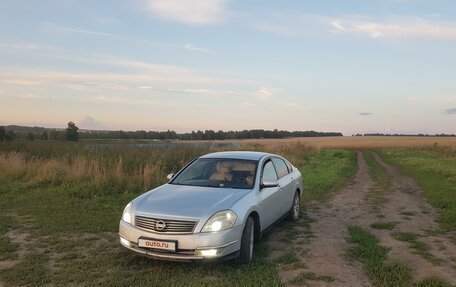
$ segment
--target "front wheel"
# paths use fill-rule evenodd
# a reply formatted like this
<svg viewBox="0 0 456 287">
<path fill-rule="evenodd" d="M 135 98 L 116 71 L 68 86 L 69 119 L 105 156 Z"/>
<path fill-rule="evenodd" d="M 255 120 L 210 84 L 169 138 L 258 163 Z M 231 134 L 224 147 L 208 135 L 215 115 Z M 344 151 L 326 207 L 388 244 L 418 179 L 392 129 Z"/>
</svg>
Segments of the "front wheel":
<svg viewBox="0 0 456 287">
<path fill-rule="evenodd" d="M 249 217 L 246 222 L 243 231 L 241 239 L 241 244 L 240 255 L 238 259 L 238 262 L 242 264 L 246 264 L 250 263 L 253 257 L 254 234 L 254 221 L 252 217 Z"/>
<path fill-rule="evenodd" d="M 300 194 L 296 191 L 294 196 L 292 206 L 290 211 L 289 220 L 290 218 L 293 222 L 294 221 L 298 220 L 300 213 Z"/>
</svg>

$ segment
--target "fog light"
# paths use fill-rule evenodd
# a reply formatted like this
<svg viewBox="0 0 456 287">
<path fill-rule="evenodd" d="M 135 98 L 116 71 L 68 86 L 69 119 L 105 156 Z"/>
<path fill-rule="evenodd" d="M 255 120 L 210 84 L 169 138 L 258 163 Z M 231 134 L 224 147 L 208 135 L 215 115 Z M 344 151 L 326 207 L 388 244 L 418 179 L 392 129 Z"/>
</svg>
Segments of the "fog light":
<svg viewBox="0 0 456 287">
<path fill-rule="evenodd" d="M 120 236 L 120 241 L 122 245 L 129 246 L 130 246 L 130 242 L 127 240 L 121 237 Z"/>
<path fill-rule="evenodd" d="M 219 250 L 217 249 L 203 249 L 201 250 L 196 250 L 195 255 L 198 256 L 208 257 L 212 257 L 217 255 Z"/>
</svg>

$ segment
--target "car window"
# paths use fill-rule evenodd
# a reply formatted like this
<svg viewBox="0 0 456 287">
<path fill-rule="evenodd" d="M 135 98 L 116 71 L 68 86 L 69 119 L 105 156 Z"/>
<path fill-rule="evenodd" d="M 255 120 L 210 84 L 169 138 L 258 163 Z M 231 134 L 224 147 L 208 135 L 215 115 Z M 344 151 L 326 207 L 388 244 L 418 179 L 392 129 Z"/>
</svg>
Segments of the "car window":
<svg viewBox="0 0 456 287">
<path fill-rule="evenodd" d="M 272 161 L 276 169 L 278 177 L 281 178 L 287 175 L 288 173 L 288 169 L 285 163 L 282 159 L 278 158 L 272 158 Z"/>
<path fill-rule="evenodd" d="M 277 174 L 273 164 L 272 161 L 268 161 L 264 166 L 263 171 L 263 176 L 262 174 L 263 180 L 264 181 L 275 181 L 279 178 L 277 178 Z"/>
<path fill-rule="evenodd" d="M 169 184 L 210 187 L 229 188 L 245 188 L 249 189 L 253 188 L 257 165 L 258 162 L 249 160 L 216 158 L 199 158 L 193 162 L 169 182 Z"/>
<path fill-rule="evenodd" d="M 293 170 L 291 163 L 285 160 L 286 165 L 287 165 L 288 171 L 290 174 Z"/>
</svg>

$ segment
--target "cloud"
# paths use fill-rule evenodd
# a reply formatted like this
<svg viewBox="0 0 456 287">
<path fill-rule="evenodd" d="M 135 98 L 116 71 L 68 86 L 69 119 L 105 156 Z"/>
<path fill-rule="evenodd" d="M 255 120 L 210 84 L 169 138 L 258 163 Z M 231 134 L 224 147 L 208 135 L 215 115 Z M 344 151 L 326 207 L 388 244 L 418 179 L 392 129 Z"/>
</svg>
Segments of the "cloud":
<svg viewBox="0 0 456 287">
<path fill-rule="evenodd" d="M 158 47 L 171 48 L 185 49 L 194 51 L 198 52 L 209 53 L 214 53 L 211 50 L 188 43 L 183 45 L 181 44 L 153 41 L 126 36 L 118 34 L 111 33 L 84 29 L 76 27 L 70 27 L 48 22 L 44 24 L 45 29 L 51 31 L 55 31 L 71 33 L 75 33 L 89 35 L 93 36 L 106 37 L 115 39 L 132 41 L 143 44 L 146 44 Z M 31 48 L 35 47 L 29 44 Z M 0 43 L 0 49 L 2 46 Z"/>
<path fill-rule="evenodd" d="M 152 13 L 152 15 L 158 18 L 170 21 L 179 22 L 185 24 L 201 25 L 205 24 L 209 24 L 221 21 L 224 16 L 227 0 L 153 0 L 148 0 L 146 8 Z"/>
<path fill-rule="evenodd" d="M 261 99 L 267 99 L 271 98 L 274 94 L 274 93 L 273 89 L 265 87 L 260 87 L 257 91 L 257 96 Z"/>
<path fill-rule="evenodd" d="M 186 44 L 182 47 L 189 50 L 190 50 L 206 53 L 212 53 L 214 52 L 206 48 L 200 47 L 195 46 L 189 43 Z"/>
<path fill-rule="evenodd" d="M 326 34 L 352 35 L 365 36 L 377 39 L 456 39 L 456 21 L 444 21 L 434 17 L 425 18 L 400 15 L 393 15 L 381 17 L 375 17 L 367 15 L 356 15 L 336 16 L 317 14 L 306 14 L 293 12 L 271 14 L 255 15 L 237 13 L 236 16 L 239 21 L 254 29 L 274 34 L 285 37 L 294 37 L 319 36 Z"/>
<path fill-rule="evenodd" d="M 451 115 L 456 115 L 456 108 L 447 108 L 449 109 L 444 109 L 444 114 Z"/>
<path fill-rule="evenodd" d="M 18 86 L 31 86 L 38 85 L 41 83 L 37 81 L 17 79 L 7 79 L 2 81 L 6 84 L 8 84 Z"/>
<path fill-rule="evenodd" d="M 359 115 L 364 116 L 369 116 L 373 114 L 370 112 L 362 112 L 360 113 L 359 114 Z"/>
<path fill-rule="evenodd" d="M 337 21 L 332 21 L 330 24 L 335 28 L 336 28 L 336 30 L 342 31 L 346 31 L 348 30 Z"/>
<path fill-rule="evenodd" d="M 49 30 L 57 30 L 61 31 L 68 32 L 83 34 L 99 36 L 108 37 L 117 37 L 115 38 L 122 37 L 122 36 L 115 34 L 105 32 L 101 32 L 92 30 L 87 30 L 85 29 L 72 27 L 64 26 L 52 23 L 43 23 L 45 24 L 45 28 Z"/>
<path fill-rule="evenodd" d="M 327 22 L 336 32 L 346 34 L 351 34 L 366 35 L 373 38 L 397 38 L 420 39 L 456 39 L 456 22 L 452 21 L 445 22 L 441 21 L 429 20 L 417 17 L 401 16 L 395 16 L 377 20 L 370 19 L 367 17 L 350 17 L 339 19 L 328 19 Z"/>
<path fill-rule="evenodd" d="M 103 129 L 104 127 L 104 126 L 101 122 L 96 120 L 91 116 L 87 115 L 89 116 L 86 116 L 82 119 L 77 122 L 80 128 L 85 129 Z"/>
<path fill-rule="evenodd" d="M 52 51 L 59 50 L 55 47 L 32 43 L 0 43 L 0 49 L 7 49 L 12 50 L 10 49 L 17 50 L 15 49 L 26 50 L 45 50 Z"/>
</svg>

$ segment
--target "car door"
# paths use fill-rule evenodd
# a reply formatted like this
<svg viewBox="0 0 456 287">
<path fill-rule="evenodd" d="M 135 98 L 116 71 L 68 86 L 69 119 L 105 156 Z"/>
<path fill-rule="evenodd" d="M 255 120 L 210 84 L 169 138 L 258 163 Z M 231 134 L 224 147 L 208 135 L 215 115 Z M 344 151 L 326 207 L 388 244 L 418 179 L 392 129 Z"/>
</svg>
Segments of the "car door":
<svg viewBox="0 0 456 287">
<path fill-rule="evenodd" d="M 281 188 L 279 186 L 275 187 L 260 188 L 259 195 L 259 206 L 261 225 L 263 229 L 269 226 L 277 220 L 280 216 L 282 212 L 281 207 L 279 203 L 280 195 L 277 191 Z M 261 184 L 264 181 L 278 181 L 277 172 L 270 158 L 263 163 L 261 173 L 260 180 Z"/>
<path fill-rule="evenodd" d="M 280 207 L 282 212 L 281 216 L 282 215 L 289 211 L 292 205 L 294 194 L 294 189 L 292 177 L 286 164 L 283 159 L 277 157 L 273 157 L 272 160 L 273 163 L 277 172 L 279 187 L 278 193 L 279 193 L 278 199 L 280 203 Z"/>
</svg>

